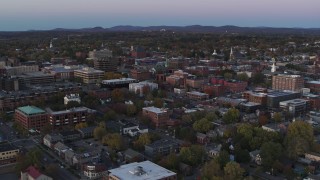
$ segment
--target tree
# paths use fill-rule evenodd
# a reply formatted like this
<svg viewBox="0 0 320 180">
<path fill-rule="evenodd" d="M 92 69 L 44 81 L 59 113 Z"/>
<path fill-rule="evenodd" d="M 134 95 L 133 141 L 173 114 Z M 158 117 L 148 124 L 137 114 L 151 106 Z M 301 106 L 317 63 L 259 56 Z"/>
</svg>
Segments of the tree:
<svg viewBox="0 0 320 180">
<path fill-rule="evenodd" d="M 240 73 L 239 75 L 238 73 L 236 79 L 240 81 L 248 81 L 249 77 L 248 77 L 247 73 Z"/>
<path fill-rule="evenodd" d="M 79 123 L 75 125 L 75 129 L 78 129 L 76 130 L 83 128 L 88 127 L 88 126 L 87 122 L 83 122 Z"/>
<path fill-rule="evenodd" d="M 93 134 L 94 138 L 100 140 L 104 137 L 107 133 L 105 125 L 102 125 L 106 123 L 102 122 L 101 122 L 99 126 L 94 129 Z"/>
<path fill-rule="evenodd" d="M 102 139 L 102 143 L 106 145 L 109 145 L 107 146 L 114 150 L 121 150 L 124 146 L 123 140 L 121 135 L 117 133 L 111 133 L 113 134 L 108 134 L 103 137 Z"/>
<path fill-rule="evenodd" d="M 261 156 L 262 161 L 262 165 L 265 169 L 269 170 L 273 165 L 282 155 L 282 147 L 280 143 L 271 142 L 267 142 L 262 145 L 260 154 Z"/>
<path fill-rule="evenodd" d="M 230 160 L 230 156 L 228 152 L 224 150 L 222 150 L 219 154 L 218 158 L 217 156 L 217 161 L 220 165 L 221 169 L 223 167 L 225 167 L 225 166 Z"/>
<path fill-rule="evenodd" d="M 178 138 L 183 140 L 188 141 L 192 143 L 196 142 L 196 134 L 192 128 L 190 127 L 182 127 L 181 129 L 177 129 L 176 132 Z"/>
<path fill-rule="evenodd" d="M 232 108 L 230 109 L 225 113 L 223 117 L 223 121 L 228 124 L 237 122 L 239 120 L 240 114 L 239 110 L 236 109 L 236 108 Z"/>
<path fill-rule="evenodd" d="M 260 115 L 258 119 L 260 125 L 262 126 L 268 123 L 268 118 L 264 115 Z"/>
<path fill-rule="evenodd" d="M 162 108 L 164 104 L 164 101 L 160 98 L 155 98 L 153 104 L 155 107 Z"/>
<path fill-rule="evenodd" d="M 111 95 L 113 100 L 117 102 L 122 102 L 124 99 L 124 95 L 120 89 L 116 88 L 117 89 L 112 90 Z"/>
<path fill-rule="evenodd" d="M 285 139 L 285 143 L 287 151 L 289 157 L 295 159 L 300 155 L 302 155 L 313 147 L 314 142 L 314 138 L 313 129 L 311 125 L 306 122 L 302 121 L 295 121 L 289 125 Z"/>
<path fill-rule="evenodd" d="M 250 155 L 248 150 L 238 149 L 236 147 L 235 152 L 235 160 L 240 163 L 246 163 L 250 162 Z"/>
<path fill-rule="evenodd" d="M 252 76 L 252 83 L 256 85 L 261 84 L 265 82 L 265 78 L 264 74 L 263 74 L 260 72 L 255 74 Z"/>
<path fill-rule="evenodd" d="M 184 116 L 183 114 L 181 118 L 183 122 L 188 123 L 192 123 L 192 116 L 188 114 L 184 114 Z"/>
<path fill-rule="evenodd" d="M 223 172 L 219 164 L 216 160 L 212 159 L 212 160 L 206 163 L 201 170 L 201 174 L 204 178 L 209 179 L 215 179 L 219 177 L 222 177 L 223 176 Z"/>
<path fill-rule="evenodd" d="M 116 112 L 112 110 L 107 111 L 104 115 L 103 118 L 105 121 L 106 119 L 106 121 L 115 119 L 116 115 Z"/>
<path fill-rule="evenodd" d="M 136 141 L 135 140 L 133 144 L 135 148 L 135 149 L 139 150 L 143 150 L 145 145 L 147 145 L 151 143 L 152 142 L 151 135 L 148 133 L 143 133 L 145 134 L 141 134 Z"/>
<path fill-rule="evenodd" d="M 193 124 L 193 128 L 195 131 L 202 132 L 204 133 L 210 131 L 208 130 L 212 129 L 213 125 L 212 122 L 209 121 L 205 118 L 203 118 L 197 121 Z"/>
<path fill-rule="evenodd" d="M 233 75 L 233 74 L 227 72 L 223 74 L 224 78 L 227 80 L 228 80 L 232 79 Z"/>
<path fill-rule="evenodd" d="M 137 110 L 136 106 L 134 104 L 130 104 L 128 105 L 127 106 L 127 114 L 128 116 L 132 116 L 136 114 Z"/>
<path fill-rule="evenodd" d="M 228 162 L 224 168 L 225 179 L 235 180 L 236 179 L 241 179 L 243 177 L 243 173 L 246 171 L 244 169 L 239 166 L 241 165 L 235 162 L 229 162 L 229 164 Z"/>
<path fill-rule="evenodd" d="M 214 112 L 209 112 L 205 117 L 206 119 L 210 121 L 214 121 L 218 120 L 218 117 L 216 113 Z"/>
<path fill-rule="evenodd" d="M 237 127 L 237 133 L 240 134 L 248 140 L 251 140 L 253 136 L 253 129 L 252 125 L 248 124 L 243 124 L 245 123 L 241 124 Z"/>
<path fill-rule="evenodd" d="M 282 120 L 282 114 L 280 112 L 276 112 L 275 114 L 274 112 L 273 118 L 275 122 L 281 122 Z"/>
<path fill-rule="evenodd" d="M 203 146 L 197 145 L 193 145 L 190 147 L 182 147 L 180 151 L 180 155 L 181 161 L 189 165 L 195 166 L 198 165 L 204 160 L 205 156 L 205 148 L 204 150 Z"/>
<path fill-rule="evenodd" d="M 24 170 L 31 165 L 33 165 L 37 167 L 39 167 L 41 166 L 40 161 L 42 158 L 42 152 L 39 148 L 35 147 L 36 148 L 33 148 L 24 155 L 20 155 L 17 160 L 16 170 L 19 172 L 23 170 Z"/>
</svg>

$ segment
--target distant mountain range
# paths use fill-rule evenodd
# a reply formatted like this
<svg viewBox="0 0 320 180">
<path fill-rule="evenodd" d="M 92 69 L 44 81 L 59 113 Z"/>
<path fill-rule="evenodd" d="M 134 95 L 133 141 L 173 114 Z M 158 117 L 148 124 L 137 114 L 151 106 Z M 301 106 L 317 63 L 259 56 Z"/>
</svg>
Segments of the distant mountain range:
<svg viewBox="0 0 320 180">
<path fill-rule="evenodd" d="M 165 31 L 184 32 L 207 33 L 254 33 L 265 34 L 263 33 L 270 34 L 303 34 L 313 34 L 320 35 L 320 28 L 285 28 L 263 27 L 246 27 L 230 26 L 232 25 L 226 26 L 203 26 L 199 25 L 183 26 L 146 26 L 148 27 L 136 26 L 125 25 L 123 26 L 116 26 L 109 28 L 96 27 L 92 28 L 75 29 L 71 29 L 57 28 L 50 31 L 65 31 L 88 32 L 127 32 L 150 31 Z"/>
</svg>

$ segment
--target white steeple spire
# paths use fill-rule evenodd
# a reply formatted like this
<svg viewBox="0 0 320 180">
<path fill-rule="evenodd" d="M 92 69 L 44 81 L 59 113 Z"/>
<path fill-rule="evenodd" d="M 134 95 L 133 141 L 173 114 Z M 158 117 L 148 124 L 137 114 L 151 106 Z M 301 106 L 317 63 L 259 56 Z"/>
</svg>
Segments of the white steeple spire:
<svg viewBox="0 0 320 180">
<path fill-rule="evenodd" d="M 272 66 L 271 71 L 272 73 L 276 72 L 275 59 L 276 58 L 272 58 L 273 65 Z"/>
</svg>

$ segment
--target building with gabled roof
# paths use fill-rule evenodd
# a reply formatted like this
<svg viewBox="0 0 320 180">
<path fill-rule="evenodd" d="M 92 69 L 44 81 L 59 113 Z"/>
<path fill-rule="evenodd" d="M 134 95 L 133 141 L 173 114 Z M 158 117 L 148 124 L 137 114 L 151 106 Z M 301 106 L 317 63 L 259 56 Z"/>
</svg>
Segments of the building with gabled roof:
<svg viewBox="0 0 320 180">
<path fill-rule="evenodd" d="M 54 179 L 50 177 L 41 173 L 40 171 L 33 166 L 29 166 L 26 170 L 22 171 L 21 172 L 21 178 L 19 179 L 24 180 L 52 180 Z"/>
</svg>

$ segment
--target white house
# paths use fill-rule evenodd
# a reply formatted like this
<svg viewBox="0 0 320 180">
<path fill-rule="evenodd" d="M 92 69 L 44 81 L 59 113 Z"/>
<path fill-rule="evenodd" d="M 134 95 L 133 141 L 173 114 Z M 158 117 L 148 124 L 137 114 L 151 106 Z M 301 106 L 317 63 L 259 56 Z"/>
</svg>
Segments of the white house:
<svg viewBox="0 0 320 180">
<path fill-rule="evenodd" d="M 140 96 L 142 96 L 144 92 L 144 88 L 149 88 L 150 91 L 158 89 L 158 85 L 159 84 L 146 81 L 142 81 L 144 82 L 134 83 L 130 83 L 129 86 L 129 91 L 132 92 L 136 93 L 137 95 L 139 92 Z"/>
<path fill-rule="evenodd" d="M 71 95 L 66 95 L 64 98 L 64 105 L 66 105 L 70 102 L 75 101 L 73 102 L 78 102 L 80 105 L 81 101 L 79 94 L 69 94 Z"/>
</svg>

